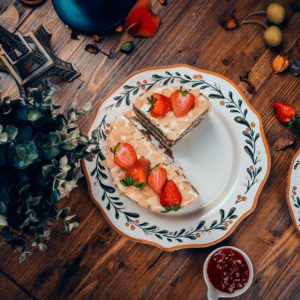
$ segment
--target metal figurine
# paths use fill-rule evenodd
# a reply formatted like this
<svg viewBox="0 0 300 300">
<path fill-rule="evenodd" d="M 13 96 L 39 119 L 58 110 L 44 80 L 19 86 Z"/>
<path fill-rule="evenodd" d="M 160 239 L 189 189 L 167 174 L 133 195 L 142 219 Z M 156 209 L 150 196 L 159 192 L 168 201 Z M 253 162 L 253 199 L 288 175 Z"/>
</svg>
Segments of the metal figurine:
<svg viewBox="0 0 300 300">
<path fill-rule="evenodd" d="M 51 34 L 43 24 L 25 35 L 17 34 L 13 34 L 0 25 L 0 70 L 9 73 L 15 80 L 18 86 L 21 96 L 23 96 L 27 94 L 29 88 L 38 86 L 42 80 L 52 77 L 61 77 L 70 82 L 79 76 L 80 74 L 77 68 L 72 64 L 62 60 L 55 56 L 49 45 Z"/>
</svg>

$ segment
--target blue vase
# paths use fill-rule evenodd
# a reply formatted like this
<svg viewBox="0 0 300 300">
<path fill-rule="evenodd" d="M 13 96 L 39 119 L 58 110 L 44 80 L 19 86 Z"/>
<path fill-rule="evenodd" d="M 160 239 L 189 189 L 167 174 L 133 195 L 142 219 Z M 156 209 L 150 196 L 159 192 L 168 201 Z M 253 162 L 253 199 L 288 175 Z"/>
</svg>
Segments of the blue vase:
<svg viewBox="0 0 300 300">
<path fill-rule="evenodd" d="M 54 8 L 63 22 L 78 32 L 82 32 L 88 34 L 104 33 L 113 30 L 118 25 L 123 22 L 131 8 L 135 4 L 136 0 L 52 0 Z"/>
</svg>

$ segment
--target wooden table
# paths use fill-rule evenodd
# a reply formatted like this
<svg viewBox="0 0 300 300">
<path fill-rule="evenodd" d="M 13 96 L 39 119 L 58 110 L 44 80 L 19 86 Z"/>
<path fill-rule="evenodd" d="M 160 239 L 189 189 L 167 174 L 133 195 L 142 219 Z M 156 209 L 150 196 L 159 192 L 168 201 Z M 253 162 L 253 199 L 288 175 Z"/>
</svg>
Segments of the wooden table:
<svg viewBox="0 0 300 300">
<path fill-rule="evenodd" d="M 35 9 L 28 8 L 14 0 L 7 0 L 0 3 L 0 23 L 10 30 L 26 32 L 43 22 L 53 34 L 52 43 L 57 55 L 76 64 L 83 75 L 71 83 L 55 81 L 61 88 L 58 100 L 67 107 L 76 102 L 92 101 L 94 107 L 130 73 L 144 67 L 184 63 L 217 72 L 226 76 L 238 84 L 263 119 L 265 132 L 270 145 L 277 136 L 287 133 L 298 135 L 278 123 L 272 109 L 272 101 L 280 100 L 295 104 L 300 102 L 300 80 L 290 74 L 277 75 L 272 73 L 271 62 L 276 53 L 264 46 L 261 27 L 246 26 L 234 31 L 226 31 L 218 24 L 218 17 L 234 10 L 239 19 L 254 11 L 263 10 L 270 1 L 171 0 L 165 8 L 155 1 L 154 9 L 162 18 L 162 24 L 157 34 L 152 39 L 136 39 L 136 49 L 129 57 L 116 51 L 113 60 L 101 55 L 93 55 L 83 50 L 85 45 L 91 42 L 90 38 L 80 35 L 78 40 L 70 40 L 70 30 L 58 18 L 49 0 L 43 5 Z M 17 256 L 5 245 L 1 245 L 0 273 L 0 299 L 7 299 L 176 299 L 206 299 L 206 288 L 202 273 L 203 263 L 209 252 L 215 248 L 183 250 L 168 253 L 153 247 L 132 242 L 119 235 L 110 227 L 89 197 L 86 184 L 83 180 L 78 188 L 72 192 L 70 198 L 63 201 L 62 205 L 71 207 L 81 220 L 81 226 L 68 235 L 60 234 L 61 224 L 55 227 L 52 237 L 48 244 L 49 249 L 46 253 L 36 252 L 20 266 Z M 262 192 L 255 212 L 245 219 L 233 234 L 219 245 L 233 245 L 246 251 L 254 263 L 255 275 L 253 285 L 241 299 L 300 299 L 300 240 L 290 218 L 285 198 L 288 167 L 299 143 L 299 135 L 297 146 L 284 151 L 271 151 L 272 165 L 270 176 Z M 284 51 L 292 55 L 300 55 L 295 45 L 300 33 L 300 13 L 293 14 L 289 11 L 287 24 L 284 29 Z M 122 34 L 116 33 L 105 38 L 101 45 L 103 50 L 118 49 L 122 42 Z M 250 77 L 257 90 L 255 95 L 248 93 L 244 84 L 238 78 L 251 70 Z M 2 76 L 0 86 L 4 94 L 12 94 L 16 89 L 6 76 Z M 82 126 L 86 130 L 91 123 L 93 112 Z M 281 1 L 287 8 L 290 1 Z"/>
</svg>

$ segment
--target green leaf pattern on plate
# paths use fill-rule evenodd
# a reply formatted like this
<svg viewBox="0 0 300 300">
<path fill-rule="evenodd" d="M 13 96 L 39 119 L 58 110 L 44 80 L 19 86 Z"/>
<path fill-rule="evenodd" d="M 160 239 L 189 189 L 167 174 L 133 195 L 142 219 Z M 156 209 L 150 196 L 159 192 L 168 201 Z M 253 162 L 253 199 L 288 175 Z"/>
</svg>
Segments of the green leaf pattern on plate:
<svg viewBox="0 0 300 300">
<path fill-rule="evenodd" d="M 294 207 L 297 207 L 295 208 L 300 209 L 300 196 L 298 195 L 297 188 L 296 186 L 293 186 L 291 192 L 291 198 L 293 202 Z M 298 160 L 297 160 L 294 165 L 293 169 L 296 170 L 300 165 L 300 161 Z M 297 219 L 298 223 L 298 227 L 300 228 L 300 218 Z"/>
<path fill-rule="evenodd" d="M 121 94 L 113 98 L 114 104 L 107 106 L 104 110 L 111 110 L 119 107 L 123 105 L 129 106 L 131 104 L 130 97 L 138 94 L 140 90 L 147 91 L 157 84 L 164 85 L 172 84 L 176 81 L 183 85 L 187 84 L 193 88 L 208 89 L 210 92 L 208 96 L 212 101 L 218 100 L 222 106 L 229 110 L 234 116 L 234 121 L 244 127 L 242 131 L 245 141 L 244 150 L 249 157 L 250 162 L 245 171 L 247 172 L 247 181 L 244 194 L 248 193 L 257 181 L 258 174 L 263 170 L 259 165 L 259 151 L 257 151 L 256 143 L 260 136 L 255 129 L 256 124 L 247 119 L 248 109 L 243 107 L 243 102 L 241 99 L 235 100 L 232 92 L 230 90 L 226 96 L 216 84 L 211 84 L 204 80 L 201 75 L 197 74 L 192 78 L 191 76 L 177 72 L 172 73 L 166 70 L 164 75 L 153 74 L 150 81 L 137 82 L 137 85 L 124 85 Z M 115 195 L 117 189 L 102 182 L 107 179 L 106 170 L 102 163 L 106 159 L 101 150 L 96 159 L 95 167 L 90 174 L 95 177 L 103 190 L 101 201 L 106 201 L 106 210 L 110 211 L 114 209 L 115 218 L 119 219 L 121 215 L 124 217 L 125 225 L 130 227 L 133 231 L 137 228 L 141 230 L 147 235 L 153 235 L 160 240 L 164 239 L 170 242 L 174 241 L 181 242 L 185 239 L 194 240 L 202 235 L 201 234 L 215 230 L 228 230 L 229 227 L 238 216 L 235 213 L 237 207 L 232 207 L 227 213 L 221 208 L 219 212 L 220 216 L 218 220 L 214 220 L 211 224 L 206 224 L 205 220 L 200 220 L 198 224 L 193 228 L 188 229 L 184 228 L 173 232 L 166 229 L 162 229 L 155 225 L 145 221 L 141 222 L 139 213 L 125 211 L 123 203 L 119 197 Z M 107 139 L 105 131 L 107 114 L 105 114 L 100 123 L 98 128 L 99 132 L 98 141 Z M 241 197 L 234 203 L 238 204 L 243 201 Z M 300 200 L 298 196 L 298 204 L 300 207 Z"/>
</svg>

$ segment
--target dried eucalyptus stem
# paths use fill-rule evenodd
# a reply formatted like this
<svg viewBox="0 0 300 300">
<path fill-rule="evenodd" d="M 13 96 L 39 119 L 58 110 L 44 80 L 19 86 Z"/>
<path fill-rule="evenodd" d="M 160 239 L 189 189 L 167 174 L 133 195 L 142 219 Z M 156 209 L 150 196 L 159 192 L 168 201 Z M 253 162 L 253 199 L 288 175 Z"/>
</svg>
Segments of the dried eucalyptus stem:
<svg viewBox="0 0 300 300">
<path fill-rule="evenodd" d="M 82 175 L 80 163 L 81 158 L 92 160 L 92 152 L 96 153 L 98 148 L 96 139 L 83 134 L 78 127 L 79 118 L 86 115 L 91 106 L 87 103 L 82 107 L 70 109 L 66 115 L 59 113 L 60 106 L 53 102 L 52 96 L 58 89 L 47 81 L 45 81 L 42 89 L 32 89 L 27 98 L 12 100 L 7 97 L 0 101 L 0 237 L 13 248 L 21 253 L 19 261 L 23 261 L 27 255 L 31 254 L 30 247 L 37 247 L 40 251 L 44 251 L 48 248 L 44 242 L 50 238 L 51 226 L 58 218 L 62 220 L 66 231 L 70 231 L 79 226 L 76 216 L 70 215 L 69 207 L 59 210 L 56 205 L 62 197 L 68 196 L 71 190 L 75 188 L 78 180 Z"/>
</svg>

